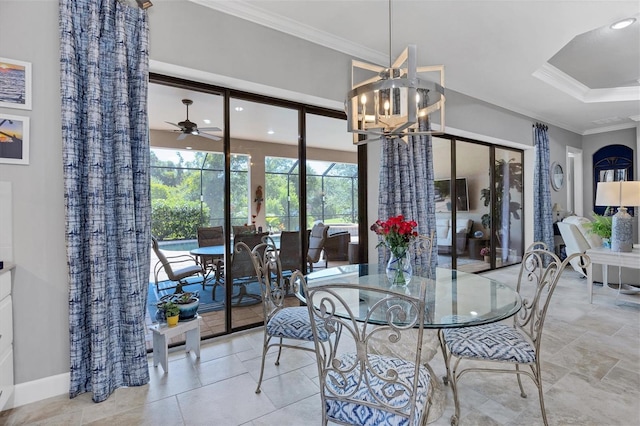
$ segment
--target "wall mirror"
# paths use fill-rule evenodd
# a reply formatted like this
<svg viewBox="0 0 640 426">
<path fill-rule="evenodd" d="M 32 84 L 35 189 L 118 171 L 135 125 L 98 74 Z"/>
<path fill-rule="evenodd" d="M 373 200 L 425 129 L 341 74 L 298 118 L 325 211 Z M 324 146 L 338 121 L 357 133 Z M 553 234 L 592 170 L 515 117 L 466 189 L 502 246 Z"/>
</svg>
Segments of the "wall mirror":
<svg viewBox="0 0 640 426">
<path fill-rule="evenodd" d="M 550 174 L 551 185 L 555 191 L 559 191 L 563 187 L 565 179 L 565 175 L 563 167 L 558 162 L 554 162 L 551 167 Z"/>
</svg>

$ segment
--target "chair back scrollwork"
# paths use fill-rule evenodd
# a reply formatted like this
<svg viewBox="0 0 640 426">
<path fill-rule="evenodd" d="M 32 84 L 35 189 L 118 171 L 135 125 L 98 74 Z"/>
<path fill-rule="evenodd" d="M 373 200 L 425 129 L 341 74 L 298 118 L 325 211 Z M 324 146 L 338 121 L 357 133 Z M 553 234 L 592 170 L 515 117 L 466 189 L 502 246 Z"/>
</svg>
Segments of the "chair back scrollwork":
<svg viewBox="0 0 640 426">
<path fill-rule="evenodd" d="M 421 286 L 419 294 L 403 294 L 380 288 L 367 288 L 357 284 L 317 284 L 309 287 L 301 273 L 295 272 L 291 280 L 299 283 L 305 296 L 314 333 L 323 412 L 323 425 L 329 420 L 342 424 L 423 424 L 428 413 L 431 381 L 428 369 L 420 362 L 424 326 L 426 285 Z M 369 344 L 374 340 L 387 340 L 391 344 L 398 344 L 405 339 L 411 339 L 413 344 L 410 352 L 403 359 L 378 354 Z M 358 294 L 369 299 L 368 310 L 363 319 L 359 310 Z M 322 339 L 323 335 L 329 335 L 329 339 Z M 341 336 L 334 339 L 330 336 Z"/>
</svg>

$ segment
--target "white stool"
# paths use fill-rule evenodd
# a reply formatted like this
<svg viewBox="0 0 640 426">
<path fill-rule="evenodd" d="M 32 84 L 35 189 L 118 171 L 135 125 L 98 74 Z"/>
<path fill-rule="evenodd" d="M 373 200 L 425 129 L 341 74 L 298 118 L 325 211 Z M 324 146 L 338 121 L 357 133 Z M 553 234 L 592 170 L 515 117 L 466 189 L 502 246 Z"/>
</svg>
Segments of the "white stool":
<svg viewBox="0 0 640 426">
<path fill-rule="evenodd" d="M 153 333 L 153 362 L 155 367 L 161 364 L 165 373 L 168 373 L 168 343 L 171 338 L 184 333 L 186 340 L 186 352 L 194 351 L 196 358 L 200 358 L 200 316 L 198 314 L 195 319 L 188 321 L 180 321 L 175 327 L 168 327 L 166 323 L 158 324 L 152 324 L 149 328 Z"/>
</svg>

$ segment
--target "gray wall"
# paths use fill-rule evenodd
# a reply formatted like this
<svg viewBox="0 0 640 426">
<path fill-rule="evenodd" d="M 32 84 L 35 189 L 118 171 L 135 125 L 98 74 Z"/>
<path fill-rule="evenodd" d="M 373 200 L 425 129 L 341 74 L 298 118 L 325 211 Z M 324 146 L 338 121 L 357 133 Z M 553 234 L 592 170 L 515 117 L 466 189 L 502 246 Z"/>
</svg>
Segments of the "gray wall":
<svg viewBox="0 0 640 426">
<path fill-rule="evenodd" d="M 3 1 L 0 5 L 0 56 L 32 62 L 32 111 L 0 108 L 1 113 L 30 116 L 30 165 L 12 165 L 0 164 L 0 180 L 13 182 L 14 261 L 17 265 L 14 278 L 14 337 L 15 381 L 21 383 L 69 371 L 68 301 L 67 272 L 65 246 L 59 81 L 58 2 L 54 1 L 39 2 Z"/>
<path fill-rule="evenodd" d="M 65 250 L 63 188 L 61 148 L 59 82 L 58 2 L 54 0 L 44 1 L 2 0 L 0 4 L 0 51 L 2 56 L 33 63 L 33 111 L 0 109 L 2 113 L 31 116 L 31 157 L 29 166 L 0 164 L 0 181 L 12 181 L 14 198 L 14 253 L 16 265 L 14 298 L 16 382 L 21 383 L 69 372 L 67 273 Z M 149 10 L 150 22 L 150 59 L 313 96 L 341 104 L 349 84 L 351 57 L 184 1 L 158 2 Z M 456 130 L 531 146 L 531 125 L 535 120 L 450 91 L 447 103 L 447 124 Z M 369 221 L 376 218 L 379 144 L 371 147 Z M 580 136 L 552 127 L 552 158 L 561 151 L 564 162 L 564 145 L 580 146 Z"/>
</svg>

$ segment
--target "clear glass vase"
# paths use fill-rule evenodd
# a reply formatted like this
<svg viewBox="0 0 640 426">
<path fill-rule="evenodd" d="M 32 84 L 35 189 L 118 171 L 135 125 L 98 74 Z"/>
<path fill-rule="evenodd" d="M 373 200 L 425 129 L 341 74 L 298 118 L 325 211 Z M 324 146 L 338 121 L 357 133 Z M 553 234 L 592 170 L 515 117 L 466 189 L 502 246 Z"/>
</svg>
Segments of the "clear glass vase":
<svg viewBox="0 0 640 426">
<path fill-rule="evenodd" d="M 408 285 L 412 278 L 413 272 L 408 252 L 406 250 L 398 252 L 391 251 L 391 256 L 386 267 L 386 274 L 390 284 L 400 286 L 404 286 Z"/>
</svg>

